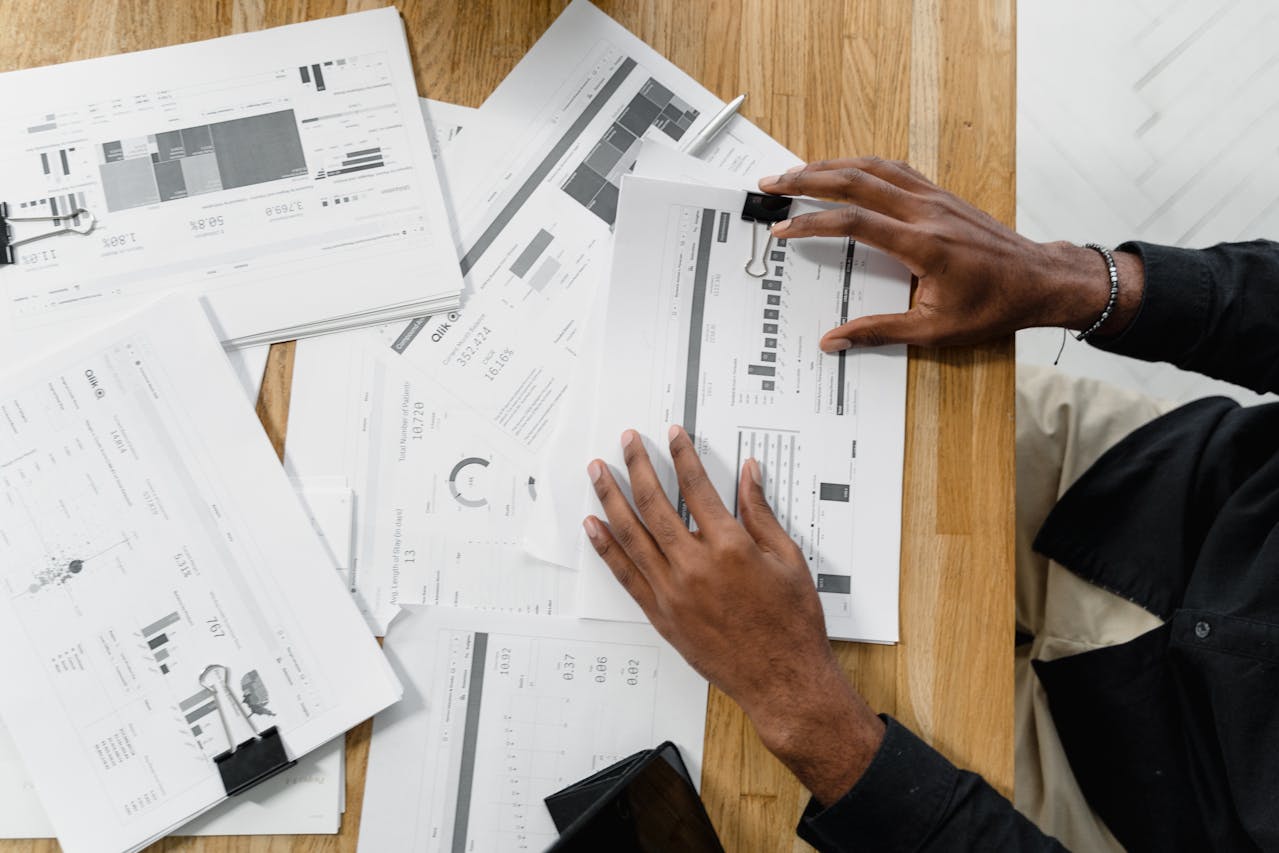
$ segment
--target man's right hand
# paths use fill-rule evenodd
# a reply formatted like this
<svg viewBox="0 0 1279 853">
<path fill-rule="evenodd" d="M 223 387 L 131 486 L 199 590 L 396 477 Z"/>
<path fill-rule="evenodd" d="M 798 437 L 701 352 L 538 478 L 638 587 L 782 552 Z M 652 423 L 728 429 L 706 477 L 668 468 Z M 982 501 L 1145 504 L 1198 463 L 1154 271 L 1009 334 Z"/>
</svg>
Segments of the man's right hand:
<svg viewBox="0 0 1279 853">
<path fill-rule="evenodd" d="M 906 313 L 860 317 L 826 333 L 820 345 L 832 353 L 850 347 L 903 343 L 930 346 L 969 344 L 1004 336 L 1022 328 L 1053 325 L 1082 330 L 1094 324 L 1107 304 L 1110 288 L 1105 262 L 1096 251 L 1066 243 L 1037 243 L 1017 234 L 977 208 L 941 189 L 905 163 L 874 158 L 855 158 L 808 164 L 759 182 L 760 189 L 773 194 L 798 195 L 846 203 L 835 210 L 800 215 L 773 226 L 774 236 L 789 239 L 817 236 L 846 236 L 886 252 L 903 263 L 918 280 L 915 304 Z M 1126 328 L 1140 305 L 1145 282 L 1141 262 L 1134 254 L 1115 253 L 1120 279 L 1119 304 L 1097 334 L 1114 335 Z"/>
</svg>

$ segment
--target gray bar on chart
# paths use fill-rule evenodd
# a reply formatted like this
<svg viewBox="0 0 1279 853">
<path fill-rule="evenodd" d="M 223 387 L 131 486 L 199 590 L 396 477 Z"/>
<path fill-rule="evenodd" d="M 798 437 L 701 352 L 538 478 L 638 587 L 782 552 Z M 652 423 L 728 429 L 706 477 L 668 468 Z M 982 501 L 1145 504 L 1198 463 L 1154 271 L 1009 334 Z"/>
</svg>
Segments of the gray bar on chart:
<svg viewBox="0 0 1279 853">
<path fill-rule="evenodd" d="M 770 294 L 766 297 L 766 301 L 769 306 L 780 306 L 780 296 L 776 294 Z"/>
<path fill-rule="evenodd" d="M 50 168 L 47 153 L 42 152 L 40 155 L 43 169 L 43 173 L 46 175 L 50 174 Z"/>
<path fill-rule="evenodd" d="M 70 174 L 68 158 L 66 149 L 59 150 L 59 152 L 63 174 L 65 176 Z"/>
<path fill-rule="evenodd" d="M 778 334 L 778 324 L 772 323 L 763 323 L 763 329 L 764 333 L 769 334 Z"/>
<path fill-rule="evenodd" d="M 548 258 L 539 268 L 528 281 L 528 286 L 535 291 L 542 292 L 545 287 L 559 270 L 560 266 L 559 262 L 554 258 Z"/>
<path fill-rule="evenodd" d="M 377 154 L 343 160 L 340 165 L 344 167 L 374 162 L 382 163 L 383 159 L 381 153 Z"/>
<path fill-rule="evenodd" d="M 683 419 L 683 425 L 689 436 L 695 436 L 697 428 L 697 408 L 700 384 L 700 359 L 704 320 L 706 293 L 709 275 L 709 265 L 715 231 L 716 211 L 707 207 L 702 212 L 690 310 Z"/>
<path fill-rule="evenodd" d="M 170 614 L 146 627 L 142 630 L 142 634 L 148 637 L 164 630 L 180 621 L 180 616 L 176 611 Z"/>
<path fill-rule="evenodd" d="M 772 377 L 776 375 L 776 370 L 775 366 L 754 365 L 748 365 L 748 374 L 752 375 L 767 376 Z"/>
<path fill-rule="evenodd" d="M 779 310 L 775 309 L 764 309 L 764 315 L 765 319 L 774 320 L 779 319 Z"/>
<path fill-rule="evenodd" d="M 161 649 L 157 651 L 154 657 L 157 662 L 161 662 L 165 660 L 169 657 L 169 653 L 167 649 Z"/>
<path fill-rule="evenodd" d="M 534 237 L 516 259 L 510 268 L 511 272 L 521 279 L 531 270 L 533 266 L 553 240 L 553 234 L 541 228 Z"/>
<path fill-rule="evenodd" d="M 777 280 L 770 280 L 766 279 L 762 281 L 762 289 L 766 291 L 781 291 L 781 282 Z"/>
<path fill-rule="evenodd" d="M 188 723 L 193 723 L 202 718 L 215 711 L 217 707 L 216 701 L 209 701 L 207 704 L 187 714 L 185 718 Z"/>
<path fill-rule="evenodd" d="M 148 642 L 148 647 L 153 650 L 165 644 L 168 640 L 167 635 L 162 633 L 152 638 Z"/>
<path fill-rule="evenodd" d="M 817 588 L 819 592 L 843 594 L 847 595 L 851 593 L 851 576 L 841 575 L 819 574 L 817 576 Z"/>
<path fill-rule="evenodd" d="M 847 247 L 843 275 L 840 315 L 840 324 L 848 323 L 849 306 L 851 287 L 851 278 L 855 260 L 856 241 L 849 239 Z M 837 355 L 836 402 L 836 415 L 846 415 L 845 394 L 848 350 L 841 350 Z"/>
<path fill-rule="evenodd" d="M 57 125 L 55 122 L 52 122 L 33 126 L 28 128 L 28 133 L 32 133 L 32 134 L 46 131 L 56 129 Z"/>
<path fill-rule="evenodd" d="M 849 502 L 850 498 L 850 486 L 847 484 L 835 484 L 822 482 L 819 488 L 819 499 L 827 501 Z"/>
<path fill-rule="evenodd" d="M 380 153 L 381 151 L 380 147 L 373 147 L 375 148 L 365 149 L 346 153 L 348 158 L 356 158 Z"/>
<path fill-rule="evenodd" d="M 210 689 L 205 689 L 180 703 L 179 708 L 185 712 L 196 706 L 208 701 L 212 699 L 214 694 Z"/>
<path fill-rule="evenodd" d="M 470 677 L 468 685 L 467 705 L 462 746 L 461 764 L 458 777 L 458 795 L 456 805 L 451 849 L 452 853 L 466 853 L 469 815 L 475 769 L 475 763 L 483 682 L 486 660 L 488 634 L 476 632 L 474 636 Z"/>
<path fill-rule="evenodd" d="M 719 213 L 719 221 L 717 237 L 717 242 L 722 243 L 727 242 L 730 224 L 730 214 L 726 210 Z"/>
<path fill-rule="evenodd" d="M 462 258 L 460 264 L 463 274 L 467 273 L 496 239 L 513 217 L 602 109 L 607 100 L 618 90 L 624 80 L 637 65 L 636 60 L 626 57 L 601 89 L 546 156 L 533 171 L 475 243 Z"/>
</svg>

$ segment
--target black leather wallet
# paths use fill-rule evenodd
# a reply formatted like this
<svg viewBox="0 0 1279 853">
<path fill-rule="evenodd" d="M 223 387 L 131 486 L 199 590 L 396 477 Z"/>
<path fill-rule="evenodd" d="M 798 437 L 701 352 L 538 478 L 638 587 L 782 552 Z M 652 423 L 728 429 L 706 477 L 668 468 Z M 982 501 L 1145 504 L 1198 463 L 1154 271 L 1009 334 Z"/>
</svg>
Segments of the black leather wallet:
<svg viewBox="0 0 1279 853">
<path fill-rule="evenodd" d="M 560 837 L 547 851 L 557 853 L 606 850 L 617 853 L 725 853 L 676 745 L 666 741 L 655 749 L 638 752 L 544 799 Z"/>
</svg>

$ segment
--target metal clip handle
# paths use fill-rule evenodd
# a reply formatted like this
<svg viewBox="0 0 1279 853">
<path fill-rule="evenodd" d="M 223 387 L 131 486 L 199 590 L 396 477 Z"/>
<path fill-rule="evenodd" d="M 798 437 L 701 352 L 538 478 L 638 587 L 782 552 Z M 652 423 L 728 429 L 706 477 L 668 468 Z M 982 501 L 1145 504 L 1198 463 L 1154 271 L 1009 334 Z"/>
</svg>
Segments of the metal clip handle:
<svg viewBox="0 0 1279 853">
<path fill-rule="evenodd" d="M 757 278 L 763 278 L 768 272 L 767 260 L 773 239 L 770 226 L 761 222 L 753 222 L 751 228 L 751 252 L 744 268 L 747 275 Z M 763 253 L 756 257 L 757 245 L 757 231 L 761 224 L 768 230 L 768 237 L 765 241 Z M 753 268 L 758 261 L 759 267 L 757 272 Z"/>
<path fill-rule="evenodd" d="M 229 741 L 228 748 L 233 751 L 241 744 L 254 739 L 259 734 L 245 713 L 240 703 L 231 692 L 228 683 L 228 669 L 224 665 L 216 664 L 207 667 L 198 678 L 201 686 L 211 691 Z"/>
<path fill-rule="evenodd" d="M 10 240 L 7 245 L 15 247 L 67 233 L 86 235 L 92 232 L 96 225 L 96 219 L 91 212 L 83 208 L 77 208 L 73 211 L 55 216 L 6 217 L 5 222 L 30 222 L 45 221 L 60 222 L 65 220 L 69 223 L 56 229 L 16 240 Z M 83 221 L 79 224 L 75 224 L 73 220 L 79 216 Z"/>
</svg>

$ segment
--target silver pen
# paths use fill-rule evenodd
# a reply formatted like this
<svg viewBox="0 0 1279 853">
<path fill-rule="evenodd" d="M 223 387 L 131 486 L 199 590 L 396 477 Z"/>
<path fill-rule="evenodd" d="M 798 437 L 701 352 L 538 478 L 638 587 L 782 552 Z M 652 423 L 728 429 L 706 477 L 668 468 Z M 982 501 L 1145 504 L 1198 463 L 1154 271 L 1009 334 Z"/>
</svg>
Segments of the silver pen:
<svg viewBox="0 0 1279 853">
<path fill-rule="evenodd" d="M 734 115 L 738 112 L 746 97 L 745 93 L 741 94 L 730 102 L 708 122 L 706 126 L 694 137 L 690 141 L 684 149 L 685 153 L 695 157 L 700 155 L 704 149 L 723 129 Z"/>
</svg>

